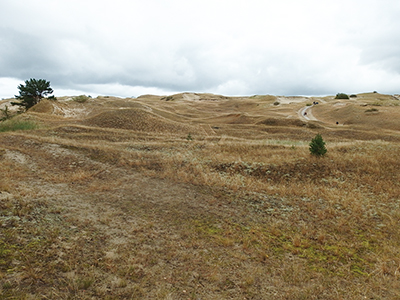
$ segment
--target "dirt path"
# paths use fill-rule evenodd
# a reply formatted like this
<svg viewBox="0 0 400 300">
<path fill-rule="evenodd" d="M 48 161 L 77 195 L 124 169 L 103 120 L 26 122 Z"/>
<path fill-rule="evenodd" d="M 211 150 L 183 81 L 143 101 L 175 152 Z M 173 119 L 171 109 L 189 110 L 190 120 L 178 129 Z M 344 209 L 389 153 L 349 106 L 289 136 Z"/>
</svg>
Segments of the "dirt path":
<svg viewBox="0 0 400 300">
<path fill-rule="evenodd" d="M 307 106 L 302 108 L 298 111 L 298 115 L 301 119 L 317 121 L 319 120 L 313 116 L 312 111 L 312 107 L 314 106 Z"/>
<path fill-rule="evenodd" d="M 208 198 L 190 185 L 178 184 L 165 179 L 159 179 L 144 176 L 140 173 L 113 165 L 93 160 L 81 153 L 68 149 L 57 144 L 44 143 L 40 144 L 33 140 L 25 140 L 21 146 L 20 150 L 8 149 L 6 144 L 1 144 L 5 151 L 4 159 L 12 161 L 16 164 L 26 168 L 33 174 L 37 174 L 36 179 L 30 182 L 34 185 L 46 186 L 45 193 L 52 197 L 57 196 L 57 204 L 71 209 L 73 213 L 82 217 L 97 220 L 104 218 L 103 214 L 96 209 L 98 199 L 104 199 L 103 205 L 112 203 L 112 206 L 122 212 L 127 208 L 121 203 L 125 201 L 141 203 L 140 205 L 150 206 L 152 211 L 158 207 L 178 208 L 184 214 L 190 214 L 190 210 L 210 208 L 201 201 L 192 201 L 193 199 Z M 89 200 L 96 197 L 95 203 Z M 70 201 L 72 194 L 74 201 Z M 27 189 L 33 189 L 30 185 Z M 14 147 L 16 141 L 14 138 Z M 78 193 L 73 192 L 78 190 Z"/>
</svg>

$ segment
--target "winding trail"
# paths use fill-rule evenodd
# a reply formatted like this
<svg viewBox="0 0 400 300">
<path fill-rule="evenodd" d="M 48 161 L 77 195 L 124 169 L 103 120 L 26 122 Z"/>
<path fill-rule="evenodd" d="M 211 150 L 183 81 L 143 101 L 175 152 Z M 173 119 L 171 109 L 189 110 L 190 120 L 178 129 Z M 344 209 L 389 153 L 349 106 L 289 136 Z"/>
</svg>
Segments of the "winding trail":
<svg viewBox="0 0 400 300">
<path fill-rule="evenodd" d="M 313 116 L 312 111 L 312 107 L 314 106 L 308 106 L 301 108 L 298 112 L 299 117 L 303 119 L 308 120 L 318 121 L 318 119 Z"/>
</svg>

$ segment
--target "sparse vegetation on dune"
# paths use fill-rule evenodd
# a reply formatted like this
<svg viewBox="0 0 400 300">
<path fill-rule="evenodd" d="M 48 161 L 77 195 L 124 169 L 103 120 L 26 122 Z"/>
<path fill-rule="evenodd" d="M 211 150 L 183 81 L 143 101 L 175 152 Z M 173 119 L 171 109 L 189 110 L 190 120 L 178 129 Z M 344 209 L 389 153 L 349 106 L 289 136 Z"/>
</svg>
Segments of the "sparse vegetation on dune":
<svg viewBox="0 0 400 300">
<path fill-rule="evenodd" d="M 168 101 L 154 95 L 134 99 L 100 98 L 80 103 L 73 101 L 41 102 L 24 115 L 42 125 L 37 130 L 0 132 L 0 296 L 5 299 L 288 299 L 395 299 L 400 297 L 400 173 L 400 148 L 397 123 L 386 117 L 396 115 L 399 108 L 390 104 L 394 99 L 378 100 L 361 94 L 344 105 L 331 97 L 310 108 L 317 119 L 317 129 L 298 119 L 298 113 L 310 100 L 297 103 L 274 105 L 276 97 L 254 96 L 246 99 L 211 96 L 180 94 Z M 318 132 L 322 135 L 329 150 L 322 159 L 309 154 L 309 143 Z M 344 114 L 349 119 L 358 117 L 358 123 L 339 126 L 332 122 Z M 368 108 L 359 105 L 383 101 L 378 114 L 364 113 Z M 363 126 L 372 116 L 382 127 Z"/>
<path fill-rule="evenodd" d="M 15 118 L 13 119 L 8 119 L 2 122 L 0 122 L 0 132 L 14 131 L 23 130 L 33 130 L 37 128 L 39 126 L 32 120 L 26 120 L 19 118 Z"/>
<path fill-rule="evenodd" d="M 338 93 L 335 97 L 335 99 L 349 99 L 349 96 L 347 94 L 343 93 Z"/>
</svg>

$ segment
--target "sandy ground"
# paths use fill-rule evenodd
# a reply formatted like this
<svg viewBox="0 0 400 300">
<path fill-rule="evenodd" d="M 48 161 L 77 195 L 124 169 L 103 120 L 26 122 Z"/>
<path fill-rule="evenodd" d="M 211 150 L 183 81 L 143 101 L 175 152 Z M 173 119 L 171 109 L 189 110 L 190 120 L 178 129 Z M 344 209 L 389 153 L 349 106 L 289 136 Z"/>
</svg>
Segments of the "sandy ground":
<svg viewBox="0 0 400 300">
<path fill-rule="evenodd" d="M 277 96 L 277 101 L 278 101 L 282 104 L 286 104 L 299 103 L 308 101 L 312 101 L 311 98 L 307 97 L 291 97 L 279 96 L 278 98 Z"/>
<path fill-rule="evenodd" d="M 5 100 L 1 100 L 0 103 L 0 109 L 5 109 L 6 105 L 7 106 L 9 111 L 11 112 L 15 112 L 19 110 L 20 107 L 15 105 L 13 105 L 10 103 L 16 100 L 14 99 L 7 99 Z"/>
</svg>

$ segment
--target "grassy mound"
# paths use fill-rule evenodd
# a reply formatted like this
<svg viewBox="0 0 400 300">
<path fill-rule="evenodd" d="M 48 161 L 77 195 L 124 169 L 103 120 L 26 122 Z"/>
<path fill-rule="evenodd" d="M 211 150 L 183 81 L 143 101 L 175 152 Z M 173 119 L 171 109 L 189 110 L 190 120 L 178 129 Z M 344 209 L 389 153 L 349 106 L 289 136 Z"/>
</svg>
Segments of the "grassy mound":
<svg viewBox="0 0 400 300">
<path fill-rule="evenodd" d="M 46 99 L 44 99 L 30 109 L 31 112 L 44 113 L 50 114 L 53 113 L 54 107 L 53 109 L 53 105 L 51 101 Z"/>
<path fill-rule="evenodd" d="M 189 125 L 181 124 L 174 122 L 141 109 L 122 109 L 118 110 L 106 111 L 86 120 L 84 123 L 87 125 L 105 128 L 112 128 L 132 130 L 138 131 L 159 132 L 164 133 L 168 132 L 173 133 L 192 132 L 196 130 L 196 129 Z"/>
</svg>

